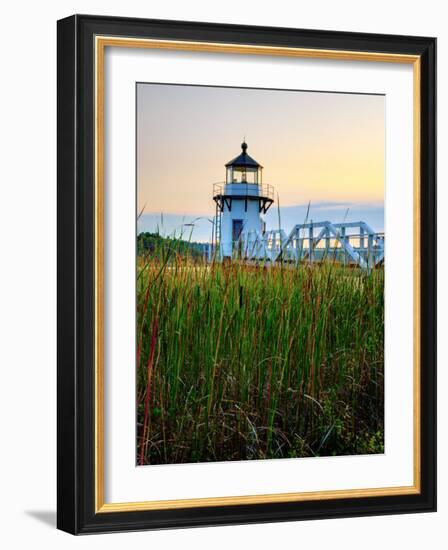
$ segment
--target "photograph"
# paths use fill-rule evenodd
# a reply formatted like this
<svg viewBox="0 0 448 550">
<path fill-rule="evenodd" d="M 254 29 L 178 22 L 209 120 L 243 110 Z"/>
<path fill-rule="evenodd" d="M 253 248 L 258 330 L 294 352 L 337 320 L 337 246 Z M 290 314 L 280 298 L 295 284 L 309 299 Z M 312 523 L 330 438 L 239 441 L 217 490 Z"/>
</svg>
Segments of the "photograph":
<svg viewBox="0 0 448 550">
<path fill-rule="evenodd" d="M 136 466 L 274 459 L 287 459 L 385 454 L 384 390 L 385 176 L 385 95 L 371 94 L 136 82 L 136 91 Z"/>
<path fill-rule="evenodd" d="M 75 14 L 58 20 L 57 63 L 57 437 L 57 528 L 65 532 L 79 534 L 270 523 L 361 517 L 433 512 L 437 510 L 436 417 L 436 37 L 393 32 L 377 21 L 369 33 L 302 25 L 302 9 L 291 27 L 265 26 L 250 9 L 245 23 Z"/>
</svg>

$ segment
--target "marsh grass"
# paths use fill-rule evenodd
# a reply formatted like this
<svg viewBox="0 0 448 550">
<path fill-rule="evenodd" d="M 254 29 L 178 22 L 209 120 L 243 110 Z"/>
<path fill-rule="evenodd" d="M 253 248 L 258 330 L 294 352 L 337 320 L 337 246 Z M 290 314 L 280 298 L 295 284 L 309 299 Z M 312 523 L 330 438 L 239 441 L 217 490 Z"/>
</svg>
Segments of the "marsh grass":
<svg viewBox="0 0 448 550">
<path fill-rule="evenodd" d="M 207 264 L 176 249 L 175 242 L 164 244 L 147 256 L 137 258 L 137 464 L 154 464 L 377 453 L 384 452 L 383 408 L 384 274 L 382 267 L 369 273 L 340 266 L 333 262 L 309 265 L 255 265 L 239 261 Z"/>
</svg>

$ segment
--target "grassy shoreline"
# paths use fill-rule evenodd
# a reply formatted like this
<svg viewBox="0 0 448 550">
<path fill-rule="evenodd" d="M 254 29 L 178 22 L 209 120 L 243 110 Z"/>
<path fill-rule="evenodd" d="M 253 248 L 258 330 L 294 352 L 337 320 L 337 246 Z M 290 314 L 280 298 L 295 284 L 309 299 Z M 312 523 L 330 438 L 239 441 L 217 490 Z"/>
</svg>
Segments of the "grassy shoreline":
<svg viewBox="0 0 448 550">
<path fill-rule="evenodd" d="M 384 392 L 384 272 L 382 268 L 366 273 L 357 269 L 351 270 L 330 262 L 312 266 L 302 265 L 292 267 L 251 265 L 241 262 L 205 264 L 175 250 L 162 247 L 149 255 L 139 256 L 137 270 L 137 464 L 156 464 L 377 453 L 384 452 L 383 396 Z"/>
</svg>

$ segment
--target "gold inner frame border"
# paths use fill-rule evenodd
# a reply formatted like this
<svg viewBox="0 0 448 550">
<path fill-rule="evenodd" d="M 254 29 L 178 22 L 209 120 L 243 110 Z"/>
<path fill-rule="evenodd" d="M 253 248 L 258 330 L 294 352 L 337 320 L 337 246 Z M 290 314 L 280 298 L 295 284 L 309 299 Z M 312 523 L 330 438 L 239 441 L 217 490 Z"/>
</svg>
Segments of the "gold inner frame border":
<svg viewBox="0 0 448 550">
<path fill-rule="evenodd" d="M 420 261 L 421 239 L 420 198 L 420 158 L 421 154 L 420 133 L 421 102 L 420 98 L 421 72 L 420 56 L 400 54 L 269 46 L 132 38 L 109 36 L 96 36 L 94 44 L 95 72 L 95 265 L 95 354 L 94 362 L 95 377 L 95 458 L 94 462 L 95 492 L 95 513 L 102 513 L 173 509 L 270 503 L 292 502 L 418 494 L 421 492 L 421 428 L 420 417 L 421 399 L 420 376 L 420 290 L 421 266 Z M 131 502 L 109 503 L 104 502 L 104 57 L 106 47 L 138 48 L 235 54 L 296 57 L 320 59 L 402 63 L 413 64 L 413 208 L 414 230 L 413 291 L 414 312 L 413 335 L 413 485 L 407 486 L 253 495 Z"/>
</svg>

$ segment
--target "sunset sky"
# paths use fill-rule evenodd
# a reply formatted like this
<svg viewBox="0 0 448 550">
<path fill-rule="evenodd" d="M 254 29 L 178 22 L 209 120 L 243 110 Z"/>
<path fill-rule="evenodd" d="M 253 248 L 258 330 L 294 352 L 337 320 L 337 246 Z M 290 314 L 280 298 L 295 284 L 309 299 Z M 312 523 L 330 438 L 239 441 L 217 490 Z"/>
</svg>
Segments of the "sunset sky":
<svg viewBox="0 0 448 550">
<path fill-rule="evenodd" d="M 244 136 L 248 145 L 248 154 L 264 166 L 263 181 L 272 184 L 279 196 L 282 225 L 288 234 L 294 224 L 304 222 L 308 203 L 311 202 L 310 218 L 316 221 L 365 221 L 379 231 L 383 230 L 384 207 L 385 129 L 385 96 L 310 92 L 145 84 L 137 84 L 137 181 L 138 211 L 145 210 L 138 223 L 138 231 L 161 229 L 168 234 L 197 218 L 192 235 L 193 240 L 208 241 L 212 225 L 206 220 L 214 215 L 212 196 L 213 183 L 225 180 L 224 164 L 242 152 L 240 146 Z M 266 216 L 267 229 L 278 227 L 277 200 Z"/>
</svg>

